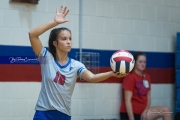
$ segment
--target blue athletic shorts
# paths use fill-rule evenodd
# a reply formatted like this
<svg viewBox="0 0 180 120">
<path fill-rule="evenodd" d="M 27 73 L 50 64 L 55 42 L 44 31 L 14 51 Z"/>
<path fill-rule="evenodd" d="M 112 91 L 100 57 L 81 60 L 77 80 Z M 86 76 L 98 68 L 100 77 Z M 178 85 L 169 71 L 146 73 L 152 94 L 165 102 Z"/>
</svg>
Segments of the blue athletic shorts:
<svg viewBox="0 0 180 120">
<path fill-rule="evenodd" d="M 36 110 L 33 120 L 71 120 L 71 116 L 69 116 L 63 113 L 56 110 L 41 111 Z"/>
</svg>

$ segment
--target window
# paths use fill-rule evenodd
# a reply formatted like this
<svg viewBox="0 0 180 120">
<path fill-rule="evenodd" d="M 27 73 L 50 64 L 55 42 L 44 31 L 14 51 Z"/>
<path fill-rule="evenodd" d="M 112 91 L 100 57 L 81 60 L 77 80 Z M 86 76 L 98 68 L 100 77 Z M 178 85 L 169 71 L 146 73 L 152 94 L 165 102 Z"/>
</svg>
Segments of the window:
<svg viewBox="0 0 180 120">
<path fill-rule="evenodd" d="M 40 0 L 10 0 L 10 2 L 16 2 L 25 3 L 38 4 L 38 1 Z"/>
</svg>

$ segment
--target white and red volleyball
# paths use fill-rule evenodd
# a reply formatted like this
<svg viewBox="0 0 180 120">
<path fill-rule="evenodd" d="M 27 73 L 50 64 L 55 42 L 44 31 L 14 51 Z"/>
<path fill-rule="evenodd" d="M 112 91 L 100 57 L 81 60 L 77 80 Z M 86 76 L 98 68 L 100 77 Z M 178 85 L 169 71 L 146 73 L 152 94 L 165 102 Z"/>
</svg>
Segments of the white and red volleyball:
<svg viewBox="0 0 180 120">
<path fill-rule="evenodd" d="M 113 71 L 115 72 L 124 73 L 128 73 L 133 69 L 135 61 L 134 62 L 134 58 L 133 56 L 129 51 L 125 50 L 119 50 L 115 52 L 111 57 L 110 61 L 110 65 Z"/>
</svg>

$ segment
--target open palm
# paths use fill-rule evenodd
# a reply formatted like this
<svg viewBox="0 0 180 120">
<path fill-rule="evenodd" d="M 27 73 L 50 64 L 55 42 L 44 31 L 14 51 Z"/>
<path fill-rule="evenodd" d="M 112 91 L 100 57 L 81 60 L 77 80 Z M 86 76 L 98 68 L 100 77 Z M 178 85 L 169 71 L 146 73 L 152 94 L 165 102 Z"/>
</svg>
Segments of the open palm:
<svg viewBox="0 0 180 120">
<path fill-rule="evenodd" d="M 65 19 L 65 18 L 69 11 L 69 9 L 68 11 L 66 6 L 64 9 L 62 5 L 60 8 L 60 10 L 59 12 L 57 7 L 56 11 L 56 15 L 54 19 L 56 22 L 60 24 L 60 23 L 64 23 L 70 21 Z"/>
</svg>

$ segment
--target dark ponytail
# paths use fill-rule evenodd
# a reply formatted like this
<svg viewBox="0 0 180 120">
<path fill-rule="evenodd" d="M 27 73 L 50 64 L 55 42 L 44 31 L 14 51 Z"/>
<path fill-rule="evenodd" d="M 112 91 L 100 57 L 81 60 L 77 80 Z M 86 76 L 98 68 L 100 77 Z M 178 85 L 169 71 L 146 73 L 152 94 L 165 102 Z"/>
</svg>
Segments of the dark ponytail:
<svg viewBox="0 0 180 120">
<path fill-rule="evenodd" d="M 63 27 L 59 28 L 56 28 L 51 31 L 49 37 L 48 44 L 49 48 L 49 52 L 53 55 L 54 59 L 56 59 L 56 47 L 53 45 L 53 41 L 57 41 L 58 39 L 58 35 L 61 31 L 66 30 L 70 32 L 71 35 L 71 31 L 67 28 Z"/>
</svg>

